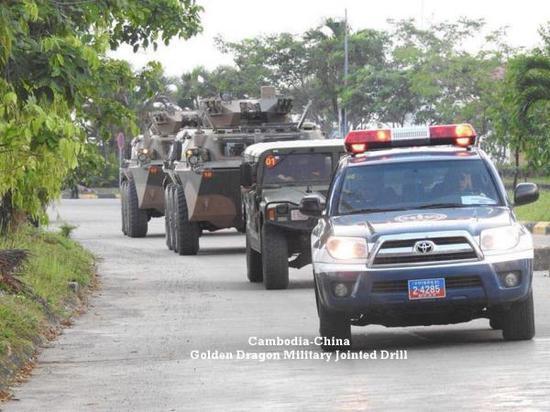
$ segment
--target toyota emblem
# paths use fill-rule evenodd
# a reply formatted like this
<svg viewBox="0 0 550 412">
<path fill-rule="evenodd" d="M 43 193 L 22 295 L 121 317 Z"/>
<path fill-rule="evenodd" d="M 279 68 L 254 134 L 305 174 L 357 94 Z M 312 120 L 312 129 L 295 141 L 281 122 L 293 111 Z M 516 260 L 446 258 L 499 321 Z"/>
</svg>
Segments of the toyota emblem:
<svg viewBox="0 0 550 412">
<path fill-rule="evenodd" d="M 434 252 L 436 246 L 435 246 L 434 242 L 427 240 L 423 240 L 415 243 L 414 248 L 414 252 L 418 254 L 429 254 L 433 252 Z"/>
</svg>

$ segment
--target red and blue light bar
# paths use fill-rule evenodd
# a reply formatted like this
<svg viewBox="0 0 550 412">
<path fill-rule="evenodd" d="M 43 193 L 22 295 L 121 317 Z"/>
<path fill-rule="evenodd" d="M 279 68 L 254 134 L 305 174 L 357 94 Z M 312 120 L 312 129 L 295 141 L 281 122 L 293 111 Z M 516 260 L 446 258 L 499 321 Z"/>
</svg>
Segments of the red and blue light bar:
<svg viewBox="0 0 550 412">
<path fill-rule="evenodd" d="M 466 148 L 475 144 L 477 135 L 473 127 L 469 124 L 454 124 L 450 125 L 443 125 L 420 127 L 376 129 L 350 131 L 345 139 L 345 146 L 348 153 L 357 154 L 372 150 L 396 147 L 405 147 L 439 145 L 453 145 Z"/>
</svg>

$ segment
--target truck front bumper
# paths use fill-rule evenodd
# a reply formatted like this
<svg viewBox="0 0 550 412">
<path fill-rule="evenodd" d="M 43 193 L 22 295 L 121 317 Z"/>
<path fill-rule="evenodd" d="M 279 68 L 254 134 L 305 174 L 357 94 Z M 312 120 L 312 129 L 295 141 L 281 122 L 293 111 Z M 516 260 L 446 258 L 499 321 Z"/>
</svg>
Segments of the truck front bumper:
<svg viewBox="0 0 550 412">
<path fill-rule="evenodd" d="M 373 313 L 377 321 L 371 323 L 384 323 L 385 312 L 388 318 L 395 319 L 395 315 L 406 315 L 410 313 L 452 313 L 456 307 L 472 311 L 470 317 L 482 317 L 480 310 L 500 310 L 527 297 L 532 283 L 532 259 L 526 258 L 492 263 L 481 261 L 468 264 L 442 265 L 426 267 L 401 267 L 393 269 L 372 269 L 362 265 L 346 265 L 317 263 L 314 268 L 315 282 L 318 293 L 319 303 L 329 311 L 347 313 L 353 316 Z M 446 285 L 446 297 L 433 299 L 409 300 L 408 281 L 414 279 L 444 278 Z M 515 272 L 520 275 L 520 283 L 514 287 L 505 287 L 502 280 L 503 273 Z M 348 296 L 339 297 L 335 292 L 336 286 L 342 283 L 347 286 Z M 424 323 L 452 323 L 444 320 Z M 410 324 L 423 324 L 417 319 Z M 426 319 L 435 318 L 427 315 Z"/>
</svg>

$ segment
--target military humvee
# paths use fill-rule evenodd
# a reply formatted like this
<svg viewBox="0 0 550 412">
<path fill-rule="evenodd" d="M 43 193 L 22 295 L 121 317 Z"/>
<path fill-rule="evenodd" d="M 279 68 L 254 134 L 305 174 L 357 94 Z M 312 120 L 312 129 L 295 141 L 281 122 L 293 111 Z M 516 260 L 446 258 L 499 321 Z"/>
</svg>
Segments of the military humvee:
<svg viewBox="0 0 550 412">
<path fill-rule="evenodd" d="M 276 95 L 274 87 L 262 87 L 260 99 L 233 100 L 218 98 L 203 99 L 199 111 L 203 116 L 204 127 L 188 127 L 181 130 L 173 144 L 169 158 L 163 167 L 168 176 L 165 186 L 167 239 L 167 247 L 182 255 L 195 255 L 199 249 L 199 238 L 203 230 L 213 231 L 225 228 L 236 228 L 240 231 L 244 231 L 245 227 L 242 211 L 240 187 L 240 167 L 242 160 L 242 154 L 246 147 L 256 142 L 322 138 L 322 134 L 316 126 L 304 122 L 306 109 L 299 122 L 292 122 L 290 116 L 293 99 Z"/>
<path fill-rule="evenodd" d="M 200 119 L 195 111 L 185 111 L 168 101 L 165 97 L 159 96 L 152 105 L 152 109 L 148 114 L 148 121 L 144 133 L 134 138 L 127 148 L 120 171 L 121 212 L 122 216 L 122 232 L 129 237 L 146 237 L 150 217 L 163 217 L 165 208 L 163 183 L 165 178 L 162 167 L 177 133 L 184 125 L 196 127 Z"/>
<path fill-rule="evenodd" d="M 332 174 L 345 150 L 342 140 L 313 140 L 307 141 L 261 143 L 250 146 L 245 150 L 243 163 L 241 169 L 242 201 L 246 218 L 246 243 L 247 277 L 252 282 L 259 282 L 263 281 L 266 289 L 287 289 L 289 282 L 289 267 L 300 268 L 311 263 L 310 233 L 318 221 L 300 214 L 299 207 L 301 199 L 305 196 L 317 193 L 325 195 L 328 189 Z"/>
</svg>

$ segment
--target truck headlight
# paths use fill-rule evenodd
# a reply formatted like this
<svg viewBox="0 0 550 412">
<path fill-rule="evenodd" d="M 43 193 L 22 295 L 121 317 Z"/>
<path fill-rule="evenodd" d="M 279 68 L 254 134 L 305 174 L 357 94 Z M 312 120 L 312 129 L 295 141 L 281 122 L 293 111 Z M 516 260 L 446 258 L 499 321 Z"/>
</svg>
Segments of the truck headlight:
<svg viewBox="0 0 550 412">
<path fill-rule="evenodd" d="M 328 252 L 334 259 L 340 260 L 367 259 L 368 249 L 366 240 L 362 238 L 351 237 L 331 236 L 326 243 L 326 248 Z"/>
<path fill-rule="evenodd" d="M 480 235 L 480 246 L 483 251 L 506 250 L 511 249 L 517 246 L 520 240 L 521 230 L 520 226 L 516 225 L 501 227 L 483 230 Z"/>
</svg>

